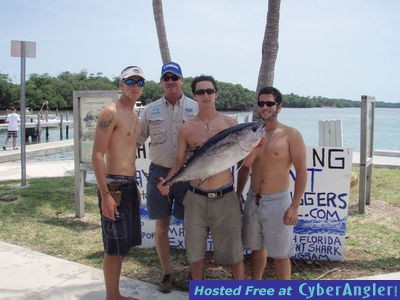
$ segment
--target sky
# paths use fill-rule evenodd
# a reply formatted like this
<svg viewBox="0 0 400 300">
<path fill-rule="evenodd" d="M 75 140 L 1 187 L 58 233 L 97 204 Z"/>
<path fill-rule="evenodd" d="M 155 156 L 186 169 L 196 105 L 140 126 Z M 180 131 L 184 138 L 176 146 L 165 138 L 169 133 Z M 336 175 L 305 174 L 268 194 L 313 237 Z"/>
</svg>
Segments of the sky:
<svg viewBox="0 0 400 300">
<path fill-rule="evenodd" d="M 292 93 L 303 96 L 318 96 L 341 99 L 360 100 L 362 95 L 374 96 L 377 101 L 400 102 L 400 0 L 282 0 L 280 11 L 279 49 L 275 69 L 274 85 L 284 94 Z M 85 69 L 89 73 L 101 73 L 111 79 L 118 76 L 121 70 L 128 65 L 137 65 L 143 68 L 148 80 L 159 81 L 162 62 L 158 42 L 151 1 L 147 0 L 34 0 L 0 0 L 0 73 L 9 75 L 13 83 L 20 83 L 21 63 L 19 58 L 11 57 L 11 40 L 36 41 L 36 58 L 26 58 L 26 76 L 35 73 L 56 76 L 65 71 L 78 73 Z M 261 62 L 261 48 L 265 29 L 268 0 L 163 0 L 165 26 L 172 60 L 181 64 L 184 76 L 211 75 L 217 80 L 241 85 L 255 91 Z"/>
</svg>

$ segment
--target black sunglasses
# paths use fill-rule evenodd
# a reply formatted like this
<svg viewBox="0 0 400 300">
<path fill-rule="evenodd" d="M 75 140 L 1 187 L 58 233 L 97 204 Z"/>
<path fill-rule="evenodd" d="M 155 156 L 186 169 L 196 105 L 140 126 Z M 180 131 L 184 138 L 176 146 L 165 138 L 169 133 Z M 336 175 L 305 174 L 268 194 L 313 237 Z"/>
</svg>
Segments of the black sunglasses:
<svg viewBox="0 0 400 300">
<path fill-rule="evenodd" d="M 125 78 L 124 83 L 127 85 L 131 87 L 135 85 L 136 83 L 138 87 L 143 87 L 145 84 L 145 80 L 143 79 L 136 80 L 130 79 L 126 79 Z"/>
<path fill-rule="evenodd" d="M 209 95 L 214 94 L 216 91 L 216 89 L 209 88 L 207 89 L 200 89 L 196 91 L 195 92 L 196 95 L 204 95 L 206 93 Z"/>
<path fill-rule="evenodd" d="M 267 102 L 262 101 L 258 101 L 257 103 L 258 107 L 262 108 L 265 104 L 268 107 L 272 107 L 278 104 L 277 102 L 273 101 L 265 101 Z"/>
<path fill-rule="evenodd" d="M 162 76 L 162 80 L 165 81 L 169 81 L 171 79 L 173 81 L 178 81 L 181 77 L 177 75 L 173 74 L 175 75 L 169 76 L 165 74 L 165 75 Z"/>
</svg>

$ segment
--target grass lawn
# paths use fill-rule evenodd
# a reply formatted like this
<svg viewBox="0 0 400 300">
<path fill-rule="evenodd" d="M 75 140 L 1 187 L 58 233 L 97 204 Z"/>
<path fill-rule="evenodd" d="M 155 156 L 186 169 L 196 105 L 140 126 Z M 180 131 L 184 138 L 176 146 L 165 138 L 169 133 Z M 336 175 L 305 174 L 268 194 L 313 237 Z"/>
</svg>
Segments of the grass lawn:
<svg viewBox="0 0 400 300">
<path fill-rule="evenodd" d="M 101 269 L 102 265 L 102 246 L 96 190 L 95 186 L 85 186 L 85 217 L 81 219 L 75 218 L 74 197 L 74 181 L 72 177 L 61 178 L 29 179 L 27 188 L 20 188 L 19 181 L 0 181 L 0 196 L 9 195 L 18 196 L 19 200 L 12 202 L 0 202 L 0 240 Z M 388 272 L 400 271 L 400 183 L 400 169 L 388 169 L 374 168 L 372 178 L 371 205 L 366 207 L 366 214 L 362 215 L 351 213 L 348 219 L 346 237 L 345 260 L 340 262 L 292 260 L 293 272 L 293 279 L 346 279 Z M 124 262 L 122 273 L 126 276 L 152 283 L 157 283 L 160 275 L 160 267 L 155 249 L 134 248 Z M 174 288 L 188 291 L 189 269 L 185 257 L 184 250 L 172 249 L 171 258 Z M 227 266 L 214 264 L 212 253 L 207 253 L 205 263 L 205 279 L 230 279 L 230 271 Z M 350 209 L 357 206 L 358 198 L 358 185 L 351 189 Z M 267 280 L 273 278 L 273 264 L 269 260 L 264 276 Z M 249 274 L 249 258 L 245 257 L 246 274 Z"/>
</svg>

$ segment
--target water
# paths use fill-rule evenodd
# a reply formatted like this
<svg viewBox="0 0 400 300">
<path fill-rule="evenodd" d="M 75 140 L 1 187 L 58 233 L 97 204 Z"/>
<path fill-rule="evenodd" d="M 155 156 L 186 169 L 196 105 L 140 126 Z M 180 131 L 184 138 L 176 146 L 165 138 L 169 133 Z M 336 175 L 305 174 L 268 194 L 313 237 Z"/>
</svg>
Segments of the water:
<svg viewBox="0 0 400 300">
<path fill-rule="evenodd" d="M 301 132 L 307 146 L 316 146 L 319 144 L 318 140 L 319 136 L 318 121 L 323 120 L 333 120 L 338 119 L 342 120 L 343 142 L 343 146 L 351 148 L 355 151 L 359 151 L 360 139 L 360 108 L 283 108 L 278 117 L 281 122 L 296 128 Z M 374 137 L 374 149 L 393 150 L 400 151 L 400 116 L 400 109 L 376 108 L 375 111 Z M 59 128 L 49 128 L 49 139 L 47 141 L 45 135 L 45 130 L 42 130 L 41 138 L 41 142 L 59 141 Z M 57 159 L 64 159 L 73 158 L 73 152 L 66 154 L 58 154 L 50 157 Z M 238 121 L 243 123 L 245 114 L 249 114 L 249 121 L 252 117 L 252 112 L 240 112 Z M 6 136 L 6 131 L 2 130 L 0 133 L 0 142 L 3 146 Z M 73 127 L 69 128 L 69 139 L 73 139 Z M 29 143 L 35 143 L 38 141 L 34 140 Z M 239 114 L 231 112 L 227 114 Z M 11 141 L 9 141 L 9 146 L 11 146 Z"/>
<path fill-rule="evenodd" d="M 279 117 L 282 122 L 295 127 L 301 132 L 307 145 L 313 146 L 318 145 L 318 120 L 332 120 L 337 119 L 342 120 L 343 143 L 344 147 L 349 147 L 356 151 L 360 150 L 360 108 L 307 108 L 303 109 L 289 108 L 283 108 Z M 397 128 L 400 128 L 400 116 L 399 118 L 400 109 L 380 108 L 375 108 L 374 136 L 374 149 L 395 150 L 400 151 L 400 133 Z"/>
<path fill-rule="evenodd" d="M 360 147 L 360 108 L 283 108 L 278 117 L 279 121 L 293 127 L 297 128 L 303 136 L 306 145 L 311 146 L 319 146 L 319 134 L 318 121 L 323 120 L 342 120 L 343 146 L 351 148 L 355 151 L 359 151 Z M 386 108 L 375 108 L 374 138 L 374 149 L 393 150 L 400 151 L 400 119 L 400 109 Z"/>
</svg>

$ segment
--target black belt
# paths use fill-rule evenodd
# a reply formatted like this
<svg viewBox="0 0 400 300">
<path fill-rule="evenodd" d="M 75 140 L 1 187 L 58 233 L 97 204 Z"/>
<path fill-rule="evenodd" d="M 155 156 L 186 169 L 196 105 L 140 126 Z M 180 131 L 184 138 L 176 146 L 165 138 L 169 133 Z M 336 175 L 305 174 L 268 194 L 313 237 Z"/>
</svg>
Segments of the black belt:
<svg viewBox="0 0 400 300">
<path fill-rule="evenodd" d="M 138 183 L 137 182 L 135 176 L 116 175 L 110 174 L 106 174 L 106 181 L 107 185 L 111 191 L 121 190 L 121 188 L 133 186 Z M 108 181 L 107 183 L 107 179 L 111 179 Z"/>
<path fill-rule="evenodd" d="M 219 190 L 211 191 L 213 192 L 208 192 L 198 189 L 197 188 L 190 185 L 189 188 L 189 190 L 196 194 L 197 194 L 210 198 L 215 198 L 223 196 L 225 194 L 230 192 L 234 190 L 233 184 L 225 188 Z"/>
</svg>

